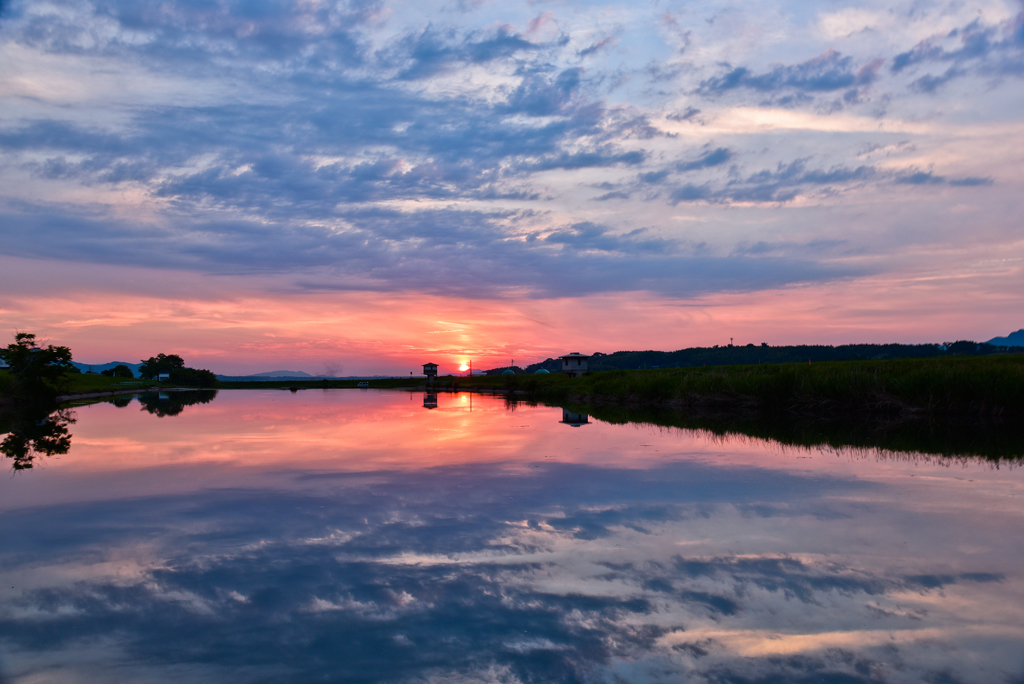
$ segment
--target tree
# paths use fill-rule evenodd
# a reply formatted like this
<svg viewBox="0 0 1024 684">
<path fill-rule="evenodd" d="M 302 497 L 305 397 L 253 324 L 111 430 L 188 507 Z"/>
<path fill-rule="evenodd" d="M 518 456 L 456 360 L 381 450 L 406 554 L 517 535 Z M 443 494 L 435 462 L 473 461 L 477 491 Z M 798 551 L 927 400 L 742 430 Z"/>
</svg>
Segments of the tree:
<svg viewBox="0 0 1024 684">
<path fill-rule="evenodd" d="M 118 378 L 135 378 L 130 368 L 126 365 L 122 364 L 117 364 L 114 368 L 101 371 L 101 375 Z"/>
<path fill-rule="evenodd" d="M 192 387 L 206 388 L 215 387 L 217 384 L 217 379 L 214 373 L 205 369 L 195 369 L 194 368 L 178 368 L 171 370 L 169 379 L 171 383 Z"/>
<path fill-rule="evenodd" d="M 43 349 L 36 345 L 36 335 L 29 333 L 15 333 L 15 343 L 0 350 L 0 357 L 9 365 L 11 375 L 23 391 L 35 391 L 42 388 L 46 381 L 57 382 L 73 368 L 71 351 L 68 347 L 49 345 Z"/>
<path fill-rule="evenodd" d="M 184 360 L 179 356 L 174 354 L 168 355 L 161 353 L 156 356 L 142 361 L 139 370 L 139 376 L 144 379 L 151 379 L 155 378 L 162 373 L 169 373 L 175 369 L 185 368 Z"/>
</svg>

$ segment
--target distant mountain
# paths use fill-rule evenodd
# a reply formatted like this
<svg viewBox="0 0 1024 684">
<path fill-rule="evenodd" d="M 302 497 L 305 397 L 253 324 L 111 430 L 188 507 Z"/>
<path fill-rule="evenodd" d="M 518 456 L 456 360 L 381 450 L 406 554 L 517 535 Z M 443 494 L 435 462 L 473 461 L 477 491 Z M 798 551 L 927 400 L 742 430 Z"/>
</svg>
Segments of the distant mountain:
<svg viewBox="0 0 1024 684">
<path fill-rule="evenodd" d="M 90 371 L 97 373 L 114 368 L 118 365 L 124 365 L 130 368 L 137 378 L 140 365 L 140 363 L 132 363 L 120 361 L 115 361 L 102 364 L 87 364 L 72 361 L 72 364 L 76 367 L 83 373 Z"/>
<path fill-rule="evenodd" d="M 314 377 L 309 374 L 301 371 L 278 370 L 263 373 L 253 374 L 246 377 L 263 378 L 273 378 L 277 377 L 298 378 L 309 378 Z"/>
<path fill-rule="evenodd" d="M 1024 347 L 1024 328 L 1012 333 L 1005 337 L 996 337 L 988 341 L 986 343 L 999 346 Z"/>
</svg>

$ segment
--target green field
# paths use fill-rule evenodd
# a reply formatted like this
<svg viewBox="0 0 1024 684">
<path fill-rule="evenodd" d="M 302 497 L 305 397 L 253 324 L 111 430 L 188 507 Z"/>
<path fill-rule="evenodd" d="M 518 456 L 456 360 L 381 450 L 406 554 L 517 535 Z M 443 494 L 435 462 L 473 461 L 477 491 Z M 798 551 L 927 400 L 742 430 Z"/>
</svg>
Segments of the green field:
<svg viewBox="0 0 1024 684">
<path fill-rule="evenodd" d="M 61 389 L 62 393 L 76 393 L 98 391 L 109 391 L 138 388 L 143 388 L 149 386 L 157 386 L 161 383 L 152 380 L 128 379 L 89 374 L 72 374 L 67 376 L 67 382 Z"/>
</svg>

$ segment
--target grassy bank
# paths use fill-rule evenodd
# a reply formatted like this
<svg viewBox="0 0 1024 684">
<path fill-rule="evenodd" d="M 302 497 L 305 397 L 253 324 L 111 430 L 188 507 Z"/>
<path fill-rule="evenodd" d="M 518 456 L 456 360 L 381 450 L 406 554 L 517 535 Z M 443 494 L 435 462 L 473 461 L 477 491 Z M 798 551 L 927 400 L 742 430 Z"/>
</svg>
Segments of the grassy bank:
<svg viewBox="0 0 1024 684">
<path fill-rule="evenodd" d="M 542 401 L 669 408 L 695 414 L 785 413 L 830 419 L 851 416 L 896 420 L 928 417 L 977 420 L 997 420 L 1024 417 L 1024 355 L 989 357 L 837 362 L 814 364 L 790 364 L 605 372 L 574 379 L 558 376 L 517 376 L 512 383 Z"/>
<path fill-rule="evenodd" d="M 80 393 L 100 391 L 115 391 L 125 389 L 141 388 L 160 385 L 157 381 L 136 379 L 116 378 L 93 374 L 73 374 L 66 376 L 66 382 L 61 385 L 61 393 Z"/>
</svg>

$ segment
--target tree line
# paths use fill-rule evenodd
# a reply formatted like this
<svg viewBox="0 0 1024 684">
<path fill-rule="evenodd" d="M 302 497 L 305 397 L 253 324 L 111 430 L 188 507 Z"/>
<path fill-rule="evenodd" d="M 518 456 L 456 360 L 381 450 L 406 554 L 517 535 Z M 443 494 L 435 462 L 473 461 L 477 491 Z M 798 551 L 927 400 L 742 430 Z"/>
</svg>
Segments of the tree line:
<svg viewBox="0 0 1024 684">
<path fill-rule="evenodd" d="M 15 333 L 15 342 L 0 350 L 0 358 L 7 367 L 7 373 L 0 385 L 0 393 L 11 396 L 47 398 L 53 399 L 64 389 L 69 375 L 82 373 L 72 362 L 72 354 L 69 347 L 52 345 L 38 346 L 35 333 Z M 205 388 L 215 387 L 217 383 L 216 375 L 208 370 L 187 367 L 182 357 L 176 354 L 160 353 L 140 362 L 139 377 L 148 380 L 155 380 L 166 374 L 168 382 L 181 386 Z M 118 378 L 133 378 L 134 374 L 127 365 L 119 364 L 113 368 L 102 371 L 101 375 Z"/>
<path fill-rule="evenodd" d="M 774 364 L 779 363 L 901 359 L 976 356 L 1013 352 L 1011 348 L 965 340 L 940 344 L 874 344 L 826 345 L 790 345 L 770 346 L 766 343 L 685 348 L 675 351 L 620 351 L 612 353 L 595 352 L 589 360 L 589 371 L 595 371 L 661 368 L 680 368 L 705 366 Z M 521 372 L 534 373 L 541 368 L 555 373 L 561 370 L 562 360 L 550 358 L 528 366 Z M 505 367 L 485 371 L 489 374 L 500 374 Z"/>
</svg>

